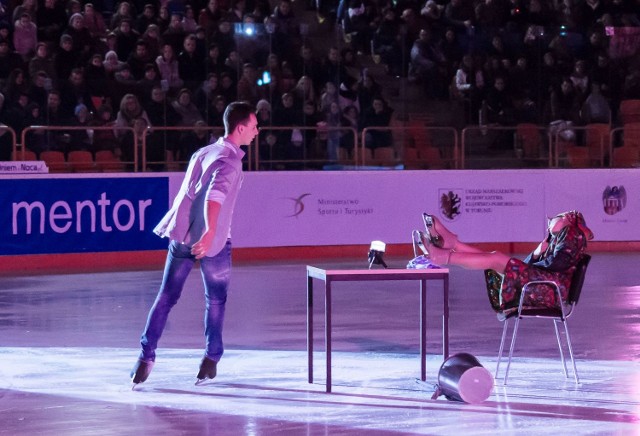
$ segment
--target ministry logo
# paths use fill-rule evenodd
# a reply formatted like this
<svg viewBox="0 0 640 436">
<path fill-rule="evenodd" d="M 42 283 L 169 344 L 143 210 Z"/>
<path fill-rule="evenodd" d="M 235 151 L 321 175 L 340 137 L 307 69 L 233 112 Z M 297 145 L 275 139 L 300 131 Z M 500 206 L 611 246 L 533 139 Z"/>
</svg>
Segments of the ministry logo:
<svg viewBox="0 0 640 436">
<path fill-rule="evenodd" d="M 292 203 L 293 213 L 289 215 L 286 215 L 286 217 L 296 217 L 296 218 L 301 214 L 302 214 L 305 208 L 305 203 L 304 205 L 303 199 L 308 196 L 312 194 L 310 193 L 305 193 L 303 194 L 302 194 L 296 198 L 292 197 L 287 197 L 288 200 L 292 201 Z"/>
<path fill-rule="evenodd" d="M 606 214 L 610 215 L 614 215 L 621 211 L 626 207 L 627 197 L 625 188 L 621 185 L 622 186 L 612 186 L 614 187 L 607 186 L 603 192 L 602 198 L 603 204 L 603 208 Z"/>
</svg>

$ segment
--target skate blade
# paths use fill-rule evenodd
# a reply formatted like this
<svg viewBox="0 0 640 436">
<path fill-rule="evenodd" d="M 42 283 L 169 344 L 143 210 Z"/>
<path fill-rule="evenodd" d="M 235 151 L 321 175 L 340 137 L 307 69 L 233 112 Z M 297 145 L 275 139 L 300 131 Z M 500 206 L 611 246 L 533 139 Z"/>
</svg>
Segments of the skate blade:
<svg viewBox="0 0 640 436">
<path fill-rule="evenodd" d="M 209 382 L 211 382 L 214 380 L 211 378 L 206 378 L 202 379 L 197 379 L 195 382 L 195 386 L 199 386 L 209 384 Z"/>
</svg>

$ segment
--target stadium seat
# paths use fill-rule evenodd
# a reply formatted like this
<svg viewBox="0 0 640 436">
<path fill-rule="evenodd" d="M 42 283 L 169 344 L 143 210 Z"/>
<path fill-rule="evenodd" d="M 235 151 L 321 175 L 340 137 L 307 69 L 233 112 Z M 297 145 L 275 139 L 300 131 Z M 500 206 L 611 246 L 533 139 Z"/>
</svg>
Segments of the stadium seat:
<svg viewBox="0 0 640 436">
<path fill-rule="evenodd" d="M 125 166 L 115 154 L 110 150 L 102 150 L 97 152 L 96 151 L 95 160 L 96 166 L 99 171 L 106 172 L 125 172 Z"/>
<path fill-rule="evenodd" d="M 58 173 L 61 172 L 68 172 L 68 166 L 63 152 L 59 151 L 44 151 L 40 153 L 40 160 L 44 161 L 48 167 L 50 172 Z"/>
<path fill-rule="evenodd" d="M 68 156 L 68 162 L 70 167 L 73 172 L 94 172 L 96 169 L 92 154 L 88 151 L 75 150 L 77 151 L 71 151 Z"/>
</svg>

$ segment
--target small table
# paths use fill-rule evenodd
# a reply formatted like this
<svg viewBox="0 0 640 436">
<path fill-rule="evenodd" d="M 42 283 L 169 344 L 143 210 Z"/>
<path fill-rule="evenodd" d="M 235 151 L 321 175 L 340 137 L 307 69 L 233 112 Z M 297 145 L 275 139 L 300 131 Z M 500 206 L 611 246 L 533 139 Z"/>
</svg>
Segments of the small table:
<svg viewBox="0 0 640 436">
<path fill-rule="evenodd" d="M 431 280 L 443 280 L 443 322 L 442 327 L 443 339 L 442 352 L 444 361 L 449 355 L 449 331 L 448 322 L 449 318 L 448 289 L 449 269 L 388 269 L 332 270 L 324 269 L 307 265 L 307 341 L 308 363 L 308 382 L 313 384 L 313 279 L 325 281 L 325 333 L 326 355 L 326 392 L 331 392 L 331 347 L 332 323 L 331 319 L 332 303 L 332 283 L 338 281 L 420 280 L 420 344 L 421 380 L 426 381 L 426 281 Z"/>
</svg>

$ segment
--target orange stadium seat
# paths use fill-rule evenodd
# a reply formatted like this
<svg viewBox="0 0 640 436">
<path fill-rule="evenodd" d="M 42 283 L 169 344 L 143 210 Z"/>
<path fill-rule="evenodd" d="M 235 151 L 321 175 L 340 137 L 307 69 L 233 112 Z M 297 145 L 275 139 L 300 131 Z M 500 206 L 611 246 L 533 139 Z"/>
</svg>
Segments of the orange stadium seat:
<svg viewBox="0 0 640 436">
<path fill-rule="evenodd" d="M 40 155 L 40 160 L 42 160 L 46 163 L 49 168 L 49 172 L 66 172 L 68 169 L 67 163 L 65 159 L 64 153 L 60 151 L 43 151 Z"/>
<path fill-rule="evenodd" d="M 95 171 L 96 167 L 93 158 L 92 154 L 88 151 L 77 150 L 69 152 L 68 159 L 69 165 L 73 172 L 91 172 Z"/>
</svg>

